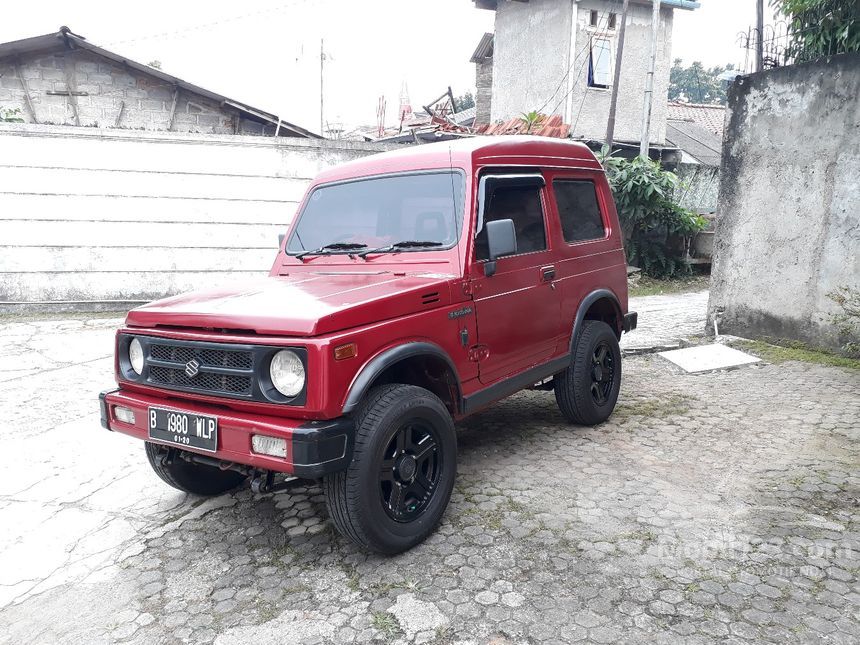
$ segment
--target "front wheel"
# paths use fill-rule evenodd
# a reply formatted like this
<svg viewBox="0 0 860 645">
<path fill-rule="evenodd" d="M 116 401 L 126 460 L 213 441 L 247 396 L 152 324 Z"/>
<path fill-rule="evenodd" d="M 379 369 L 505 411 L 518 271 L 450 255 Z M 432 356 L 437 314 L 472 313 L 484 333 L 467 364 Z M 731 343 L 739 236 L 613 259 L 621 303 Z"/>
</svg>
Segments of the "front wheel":
<svg viewBox="0 0 860 645">
<path fill-rule="evenodd" d="M 346 470 L 327 476 L 324 480 L 324 491 L 329 514 L 339 531 L 364 548 L 387 554 L 402 552 L 423 541 L 437 526 L 449 502 L 456 472 L 456 437 L 452 418 L 442 401 L 428 390 L 410 385 L 394 384 L 381 386 L 372 390 L 356 417 L 356 433 L 353 460 Z"/>
<path fill-rule="evenodd" d="M 580 334 L 573 351 L 572 362 L 564 371 L 554 377 L 554 390 L 559 409 L 568 421 L 582 425 L 595 425 L 608 419 L 615 407 L 620 389 L 621 375 L 621 355 L 617 337 L 611 327 L 604 322 L 592 320 L 585 320 Z"/>
<path fill-rule="evenodd" d="M 237 487 L 247 478 L 243 475 L 237 472 L 200 464 L 193 464 L 177 456 L 171 456 L 171 451 L 167 448 L 151 442 L 146 442 L 145 447 L 147 458 L 153 470 L 164 482 L 184 492 L 202 496 L 215 496 L 231 490 Z"/>
</svg>

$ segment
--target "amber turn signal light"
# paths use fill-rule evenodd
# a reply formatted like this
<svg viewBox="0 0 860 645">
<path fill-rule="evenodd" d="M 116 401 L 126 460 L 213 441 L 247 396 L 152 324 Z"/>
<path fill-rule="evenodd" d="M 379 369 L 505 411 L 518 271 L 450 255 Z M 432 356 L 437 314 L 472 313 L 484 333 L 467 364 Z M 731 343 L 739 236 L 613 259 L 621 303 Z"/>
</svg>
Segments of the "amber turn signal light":
<svg viewBox="0 0 860 645">
<path fill-rule="evenodd" d="M 334 348 L 334 356 L 335 360 L 345 360 L 357 356 L 357 345 L 354 343 L 351 343 L 343 345 Z"/>
</svg>

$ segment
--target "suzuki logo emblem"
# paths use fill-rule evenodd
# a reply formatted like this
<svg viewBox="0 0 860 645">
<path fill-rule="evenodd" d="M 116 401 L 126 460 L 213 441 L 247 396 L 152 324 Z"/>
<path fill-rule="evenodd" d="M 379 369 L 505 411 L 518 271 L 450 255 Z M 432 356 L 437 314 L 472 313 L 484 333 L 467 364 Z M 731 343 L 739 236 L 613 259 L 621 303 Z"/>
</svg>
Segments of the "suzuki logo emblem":
<svg viewBox="0 0 860 645">
<path fill-rule="evenodd" d="M 196 376 L 199 372 L 200 364 L 196 359 L 192 359 L 186 363 L 185 368 L 185 372 L 188 377 L 192 378 Z"/>
</svg>

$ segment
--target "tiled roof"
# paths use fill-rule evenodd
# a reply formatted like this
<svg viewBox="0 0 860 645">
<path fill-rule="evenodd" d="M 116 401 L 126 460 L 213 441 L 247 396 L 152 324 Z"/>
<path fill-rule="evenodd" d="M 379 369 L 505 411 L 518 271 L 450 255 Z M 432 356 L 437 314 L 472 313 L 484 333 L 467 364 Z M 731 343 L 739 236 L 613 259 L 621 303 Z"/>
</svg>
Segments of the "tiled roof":
<svg viewBox="0 0 860 645">
<path fill-rule="evenodd" d="M 725 114 L 725 106 L 720 105 L 668 102 L 667 119 L 671 121 L 684 121 L 694 123 L 721 138 L 722 137 Z"/>
</svg>

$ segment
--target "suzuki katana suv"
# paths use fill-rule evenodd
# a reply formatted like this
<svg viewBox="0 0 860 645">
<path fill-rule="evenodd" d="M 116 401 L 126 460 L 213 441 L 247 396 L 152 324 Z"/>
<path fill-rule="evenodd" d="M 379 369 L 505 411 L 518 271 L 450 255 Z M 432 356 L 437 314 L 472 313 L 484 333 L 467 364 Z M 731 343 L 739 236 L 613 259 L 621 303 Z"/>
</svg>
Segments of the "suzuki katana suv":
<svg viewBox="0 0 860 645">
<path fill-rule="evenodd" d="M 170 297 L 132 310 L 116 336 L 116 388 L 100 395 L 103 427 L 144 440 L 147 459 L 158 476 L 173 487 L 197 495 L 219 495 L 249 480 L 254 490 L 263 493 L 305 480 L 320 480 L 331 517 L 339 531 L 365 548 L 384 553 L 400 553 L 425 539 L 440 521 L 452 493 L 457 461 L 455 422 L 525 388 L 553 389 L 560 410 L 571 423 L 593 425 L 608 419 L 616 404 L 621 378 L 620 335 L 636 326 L 636 314 L 628 312 L 625 254 L 615 207 L 602 167 L 586 146 L 561 140 L 517 136 L 483 137 L 426 145 L 364 158 L 323 172 L 309 187 L 267 277 L 243 284 Z"/>
</svg>

